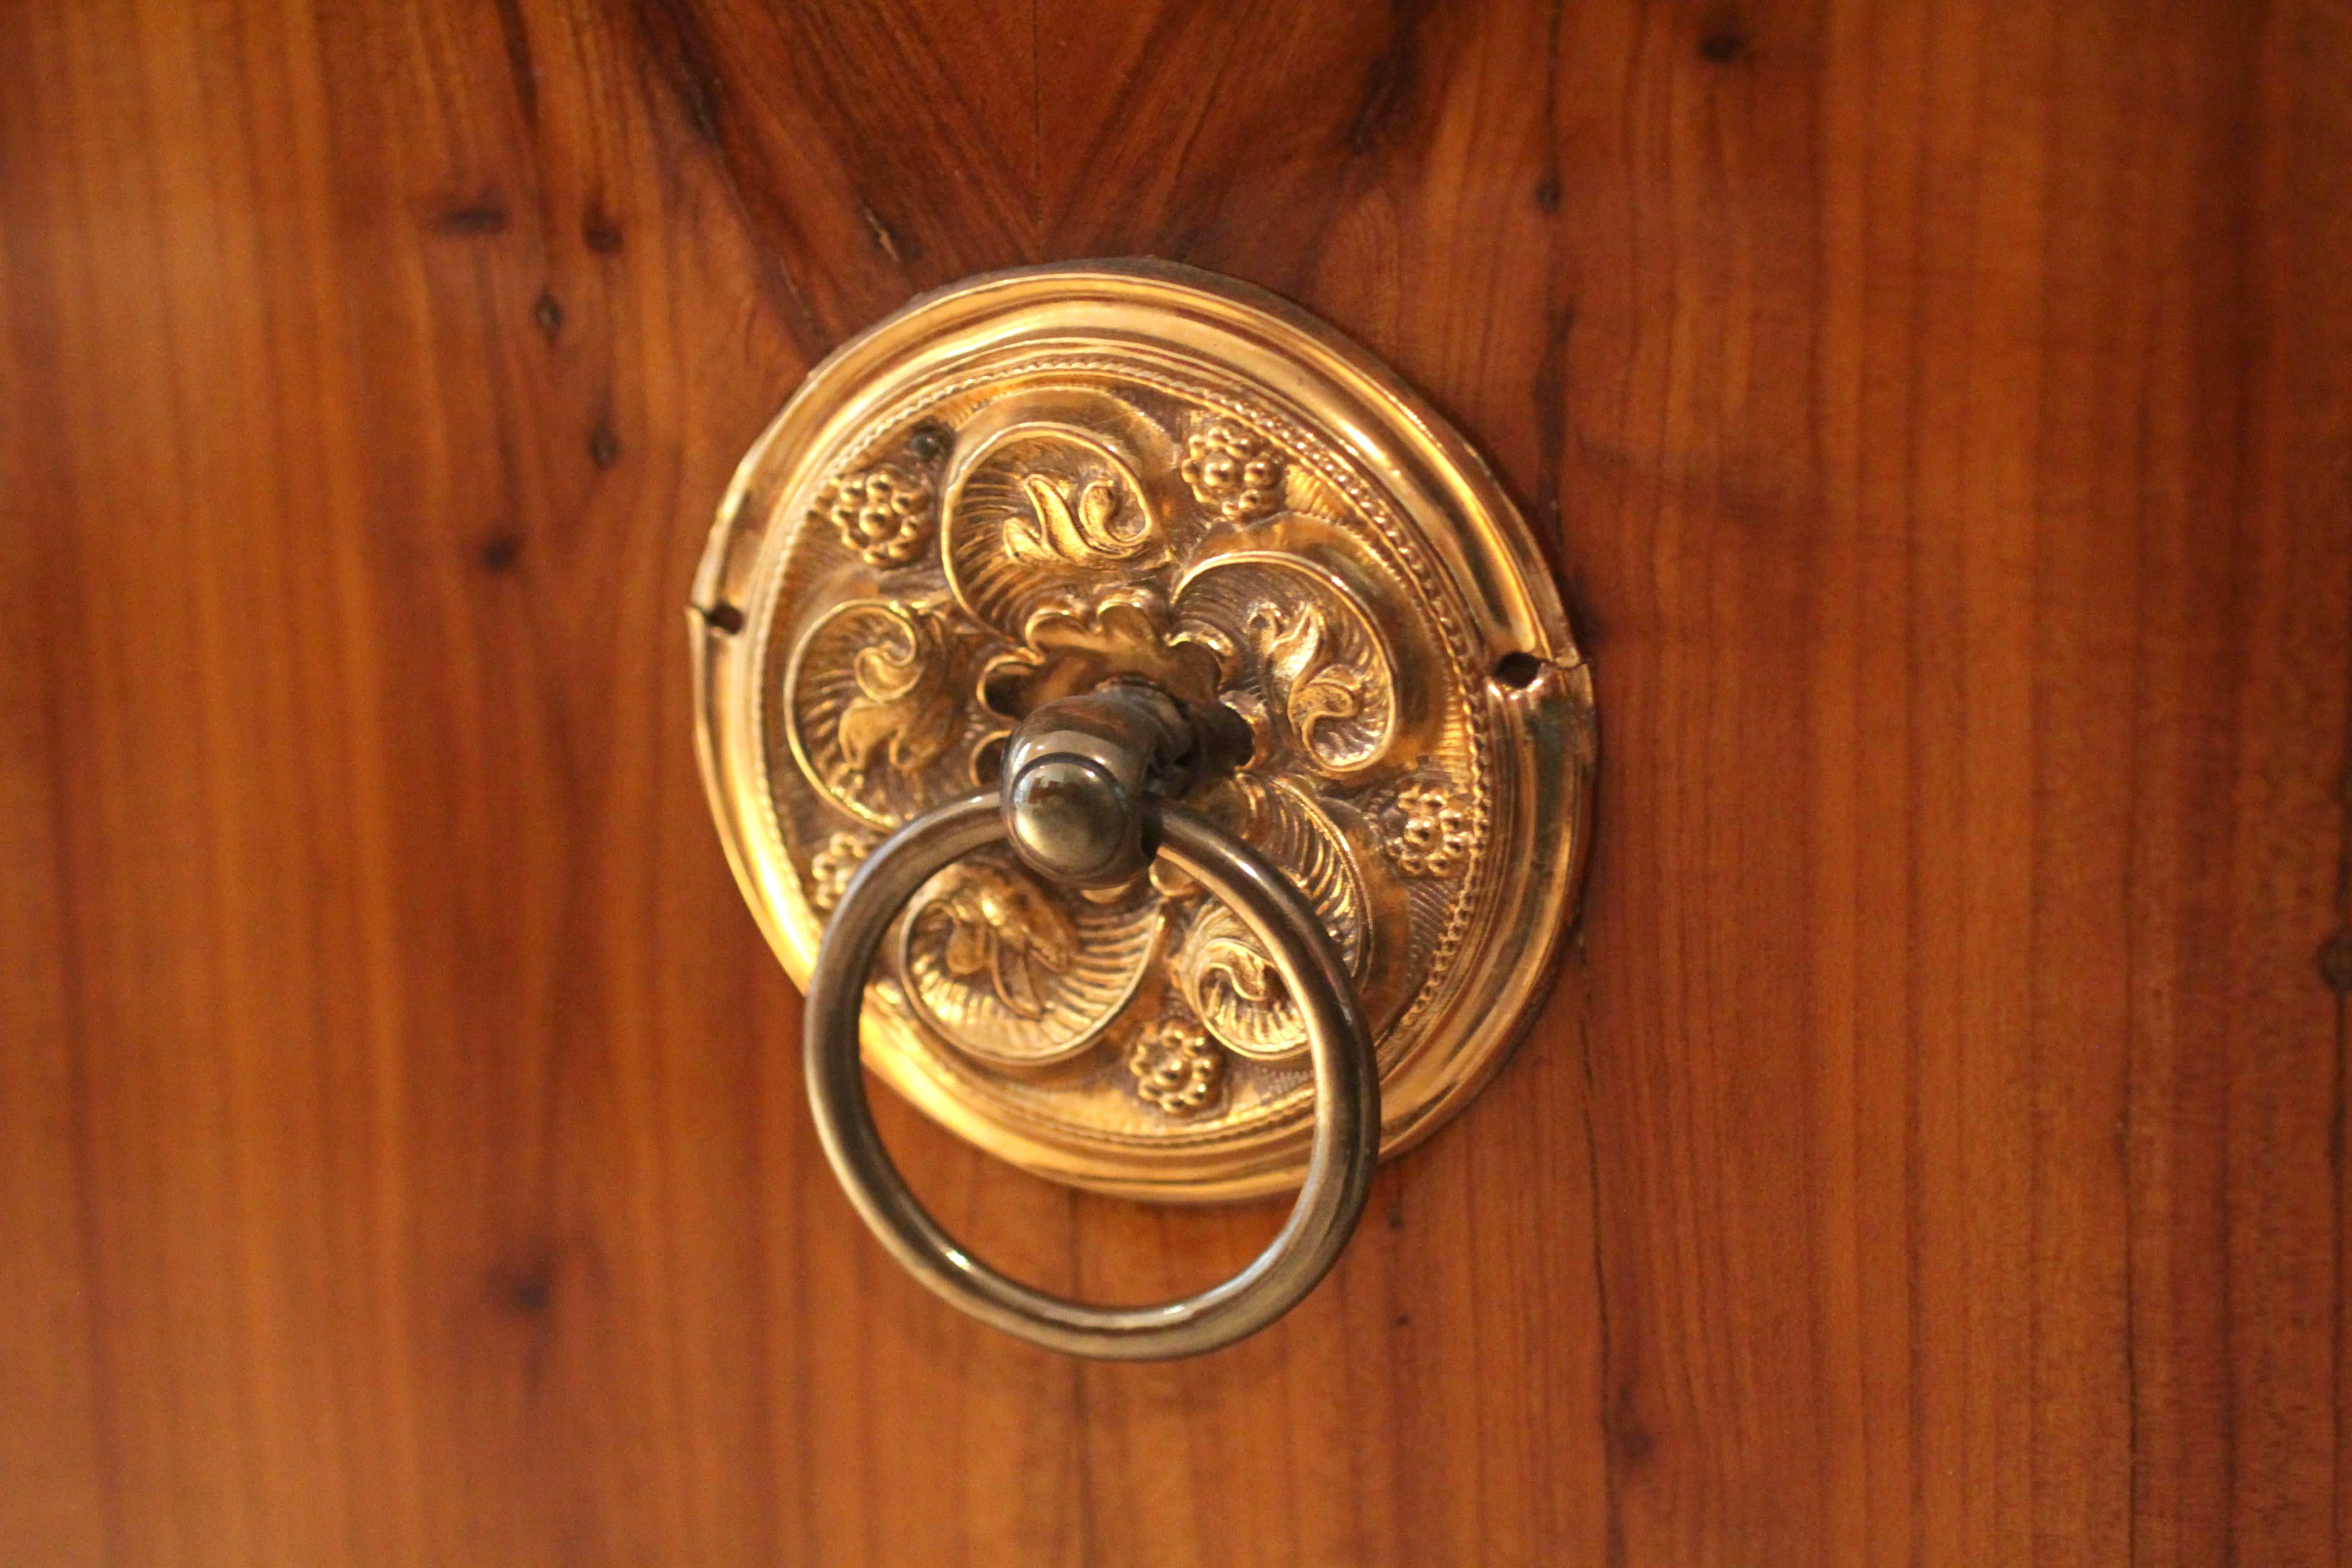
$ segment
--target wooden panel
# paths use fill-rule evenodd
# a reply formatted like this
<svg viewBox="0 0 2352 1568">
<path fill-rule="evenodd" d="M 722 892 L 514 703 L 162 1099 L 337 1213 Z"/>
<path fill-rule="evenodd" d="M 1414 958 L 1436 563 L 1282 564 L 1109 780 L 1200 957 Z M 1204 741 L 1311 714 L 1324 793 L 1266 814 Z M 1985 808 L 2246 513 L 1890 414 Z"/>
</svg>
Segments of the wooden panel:
<svg viewBox="0 0 2352 1568">
<path fill-rule="evenodd" d="M 2327 0 L 1795 0 L 1321 5 L 497 0 L 415 7 L 98 0 L 11 8 L 0 66 L 0 1562 L 50 1564 L 628 1563 L 2332 1563 L 2342 1556 L 2347 745 L 2352 745 L 2352 14 Z M 1171 1368 L 1076 1367 L 971 1328 L 898 1277 L 829 1186 L 798 1089 L 795 1001 L 730 886 L 693 773 L 679 609 L 703 529 L 734 459 L 816 355 L 914 292 L 986 266 L 1122 252 L 1173 256 L 1284 290 L 1382 353 L 1475 434 L 1553 547 L 1600 678 L 1602 816 L 1580 941 L 1528 1045 L 1462 1121 L 1383 1174 L 1364 1231 L 1328 1287 L 1258 1342 Z M 1044 1284 L 1136 1296 L 1234 1267 L 1275 1213 L 1164 1214 L 1067 1194 L 986 1163 L 900 1112 L 885 1128 L 944 1218 Z"/>
</svg>

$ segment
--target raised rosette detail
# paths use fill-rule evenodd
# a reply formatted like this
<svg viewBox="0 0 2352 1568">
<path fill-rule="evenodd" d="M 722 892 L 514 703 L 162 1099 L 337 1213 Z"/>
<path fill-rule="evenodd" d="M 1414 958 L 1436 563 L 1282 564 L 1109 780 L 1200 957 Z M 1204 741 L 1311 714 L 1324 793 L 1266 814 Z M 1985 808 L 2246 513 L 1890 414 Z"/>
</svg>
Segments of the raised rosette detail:
<svg viewBox="0 0 2352 1568">
<path fill-rule="evenodd" d="M 1148 1023 L 1135 1032 L 1128 1049 L 1127 1065 L 1139 1098 L 1171 1117 L 1196 1117 L 1214 1105 L 1223 1091 L 1227 1058 L 1199 1024 L 1184 1017 L 1167 1017 Z"/>
<path fill-rule="evenodd" d="M 868 564 L 886 568 L 905 566 L 924 553 L 934 531 L 934 499 L 929 482 L 919 474 L 888 463 L 842 476 L 824 486 L 812 514 L 835 527 L 845 546 L 857 552 Z"/>
<path fill-rule="evenodd" d="M 1441 785 L 1425 781 L 1413 781 L 1399 790 L 1386 816 L 1391 835 L 1382 847 L 1402 875 L 1410 878 L 1444 879 L 1458 876 L 1468 861 L 1472 847 L 1472 824 L 1469 811 L 1455 795 Z"/>
<path fill-rule="evenodd" d="M 1286 462 L 1264 437 L 1240 422 L 1227 417 L 1209 416 L 1197 420 L 1188 434 L 1179 474 L 1197 502 L 1214 509 L 1224 522 L 1240 522 L 1273 512 L 1282 499 Z"/>
<path fill-rule="evenodd" d="M 853 828 L 833 832 L 812 858 L 807 887 L 811 903 L 820 910 L 830 910 L 839 903 L 852 879 L 881 839 L 868 830 Z"/>
</svg>

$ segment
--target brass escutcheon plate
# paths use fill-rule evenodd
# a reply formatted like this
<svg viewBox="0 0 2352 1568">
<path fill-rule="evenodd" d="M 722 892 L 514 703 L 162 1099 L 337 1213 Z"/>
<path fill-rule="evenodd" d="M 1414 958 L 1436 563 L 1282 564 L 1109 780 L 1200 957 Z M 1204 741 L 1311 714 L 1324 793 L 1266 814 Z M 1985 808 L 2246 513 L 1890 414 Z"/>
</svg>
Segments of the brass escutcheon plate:
<svg viewBox="0 0 2352 1568">
<path fill-rule="evenodd" d="M 1189 268 L 1126 261 L 1030 268 L 972 279 L 922 298 L 844 346 L 814 371 L 744 459 L 724 500 L 695 583 L 691 620 L 700 761 L 717 823 L 743 892 L 795 983 L 805 987 L 832 905 L 874 845 L 923 811 L 995 783 L 1007 731 L 1036 704 L 1119 675 L 1149 679 L 1175 698 L 1223 753 L 1185 802 L 1263 850 L 1302 888 L 1338 942 L 1379 1037 L 1384 1153 L 1425 1136 L 1493 1074 L 1541 997 L 1582 864 L 1595 749 L 1591 683 L 1530 531 L 1482 462 L 1438 416 L 1364 352 L 1270 294 Z M 1047 886 L 1000 849 L 950 868 L 911 900 L 867 986 L 862 1032 L 868 1066 L 925 1112 L 971 1142 L 1045 1177 L 1155 1199 L 1235 1199 L 1297 1185 L 1313 1122 L 1301 1022 L 1255 941 L 1228 911 L 1164 864 L 1124 889 L 1082 893 Z"/>
</svg>

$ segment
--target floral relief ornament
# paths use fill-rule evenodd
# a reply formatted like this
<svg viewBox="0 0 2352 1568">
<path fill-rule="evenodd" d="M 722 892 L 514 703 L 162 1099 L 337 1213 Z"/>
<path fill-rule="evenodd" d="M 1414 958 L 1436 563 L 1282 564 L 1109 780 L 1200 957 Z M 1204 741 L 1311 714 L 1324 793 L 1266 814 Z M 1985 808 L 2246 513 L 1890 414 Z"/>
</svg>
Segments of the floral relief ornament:
<svg viewBox="0 0 2352 1568">
<path fill-rule="evenodd" d="M 1126 1062 L 1141 1098 L 1171 1116 L 1195 1115 L 1212 1106 L 1222 1092 L 1226 1058 L 1199 1025 L 1186 1018 L 1170 1017 L 1149 1024 L 1136 1033 Z"/>
<path fill-rule="evenodd" d="M 1063 414 L 966 438 L 946 465 L 936 526 L 946 591 L 837 604 L 802 633 L 784 691 L 784 719 L 803 773 L 836 807 L 871 827 L 887 828 L 991 778 L 994 744 L 1039 701 L 1123 676 L 1151 680 L 1190 706 L 1223 705 L 1252 733 L 1258 713 L 1279 716 L 1259 737 L 1248 767 L 1197 804 L 1281 863 L 1332 931 L 1352 969 L 1370 962 L 1371 904 L 1348 835 L 1313 780 L 1349 780 L 1381 760 L 1396 736 L 1397 671 L 1368 608 L 1336 574 L 1265 567 L 1243 528 L 1278 526 L 1285 460 L 1262 434 L 1227 416 L 1195 419 L 1181 444 L 1133 427 L 1134 409 L 1122 405 L 1079 428 Z M 1220 1093 L 1225 1048 L 1257 1060 L 1290 1060 L 1306 1047 L 1304 1021 L 1246 930 L 1187 879 L 1151 879 L 1112 899 L 1079 899 L 982 858 L 943 871 L 909 902 L 898 959 L 909 1004 L 950 1044 L 994 1066 L 1047 1065 L 1105 1037 L 1159 961 L 1196 1018 L 1186 1036 L 1155 1025 L 1129 1051 L 1139 1093 L 1171 1115 L 1194 1113 Z M 866 468 L 822 493 L 844 540 L 872 561 L 931 534 L 932 487 L 884 465 Z M 812 901 L 829 906 L 872 843 L 835 835 L 811 866 Z M 1451 868 L 1469 846 L 1460 812 L 1436 829 L 1436 863 Z M 1207 521 L 1165 510 L 1179 484 L 1215 512 Z"/>
<path fill-rule="evenodd" d="M 876 835 L 859 828 L 833 832 L 812 859 L 809 894 L 812 904 L 821 910 L 829 910 L 838 904 L 853 877 L 879 841 Z"/>
<path fill-rule="evenodd" d="M 1390 819 L 1395 833 L 1385 847 L 1402 874 L 1408 877 L 1443 879 L 1455 876 L 1465 867 L 1471 849 L 1471 826 L 1466 809 L 1444 787 L 1425 783 L 1413 783 L 1399 790 Z"/>
<path fill-rule="evenodd" d="M 1188 436 L 1180 475 L 1197 500 L 1215 508 L 1227 522 L 1245 521 L 1273 510 L 1281 495 L 1284 465 L 1263 437 L 1238 422 L 1222 417 L 1202 420 Z"/>
<path fill-rule="evenodd" d="M 897 466 L 883 464 L 832 480 L 820 492 L 814 513 L 836 528 L 844 543 L 872 565 L 887 568 L 908 565 L 922 555 L 933 534 L 933 492 L 927 479 Z"/>
</svg>

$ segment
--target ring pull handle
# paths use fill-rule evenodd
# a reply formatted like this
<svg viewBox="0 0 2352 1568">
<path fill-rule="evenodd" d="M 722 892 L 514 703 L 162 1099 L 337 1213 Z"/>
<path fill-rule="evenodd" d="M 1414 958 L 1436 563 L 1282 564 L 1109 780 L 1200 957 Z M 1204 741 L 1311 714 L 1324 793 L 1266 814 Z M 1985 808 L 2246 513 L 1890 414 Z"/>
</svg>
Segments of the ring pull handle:
<svg viewBox="0 0 2352 1568">
<path fill-rule="evenodd" d="M 1118 682 L 1040 706 L 1007 744 L 1001 792 L 977 794 L 934 808 L 877 847 L 844 893 L 826 931 L 805 996 L 804 1050 L 809 1099 L 825 1154 L 852 1202 L 882 1245 L 926 1287 L 982 1321 L 1047 1349 L 1098 1359 L 1141 1361 L 1191 1356 L 1232 1343 L 1271 1323 L 1310 1292 L 1346 1246 L 1365 1205 L 1378 1152 L 1379 1084 L 1371 1032 L 1333 942 L 1303 895 L 1264 854 L 1201 816 L 1160 798 L 1192 763 L 1193 738 L 1172 703 L 1148 686 Z M 867 971 L 894 917 L 920 887 L 956 858 L 1003 838 L 1038 873 L 1075 887 L 1117 885 L 1163 855 L 1239 915 L 1272 959 L 1305 1023 L 1316 1091 L 1313 1139 L 1305 1181 L 1288 1218 L 1265 1249 L 1237 1275 L 1196 1294 L 1150 1306 L 1107 1306 L 1070 1300 L 1013 1280 L 968 1253 L 923 1210 L 883 1148 L 871 1114 L 860 1059 L 860 1023 Z"/>
</svg>

